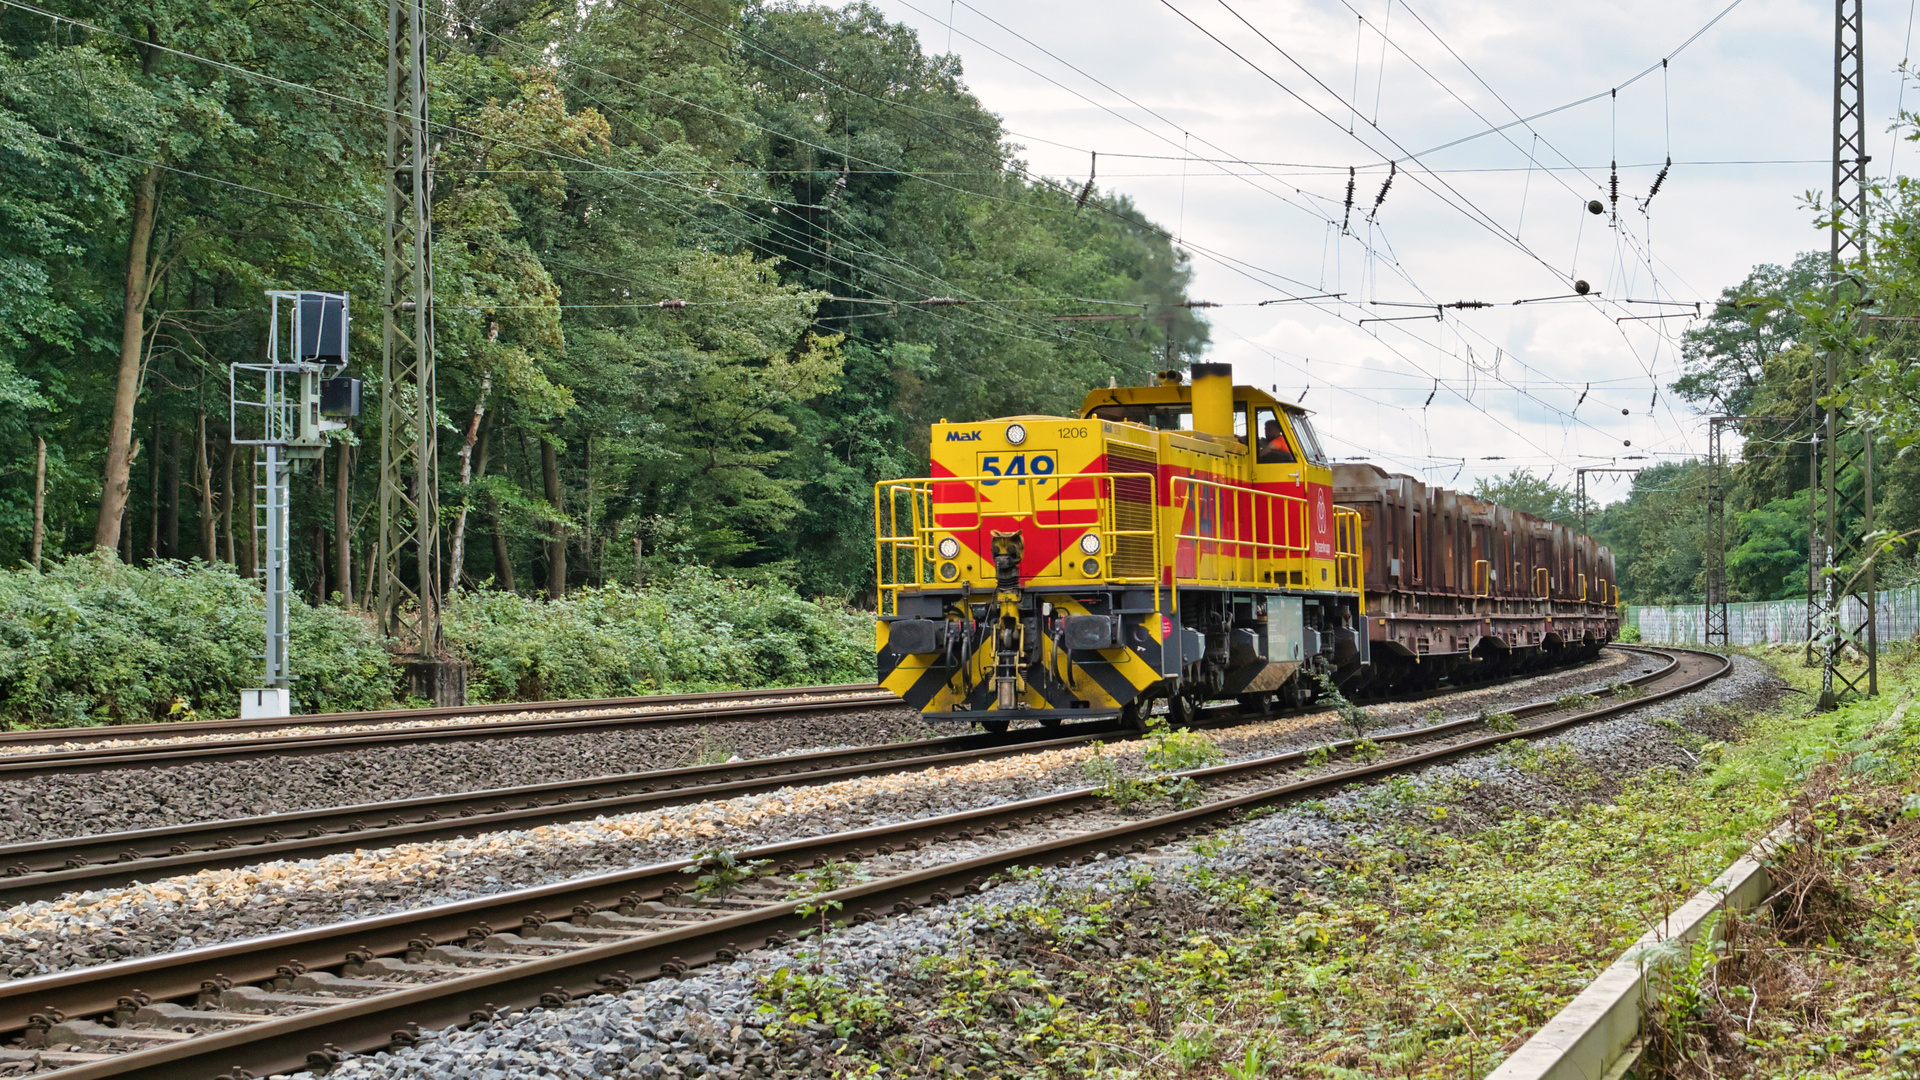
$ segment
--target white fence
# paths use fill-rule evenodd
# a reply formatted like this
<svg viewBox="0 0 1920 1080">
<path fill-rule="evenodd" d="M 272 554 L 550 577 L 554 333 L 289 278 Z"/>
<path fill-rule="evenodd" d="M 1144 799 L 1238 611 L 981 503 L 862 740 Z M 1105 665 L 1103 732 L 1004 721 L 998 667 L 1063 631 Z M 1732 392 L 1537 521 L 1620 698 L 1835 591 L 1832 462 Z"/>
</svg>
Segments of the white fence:
<svg viewBox="0 0 1920 1080">
<path fill-rule="evenodd" d="M 1727 604 L 1729 641 L 1730 645 L 1804 642 L 1807 638 L 1807 604 L 1804 598 L 1773 601 Z M 1626 623 L 1638 627 L 1643 642 L 1681 645 L 1705 643 L 1705 609 L 1703 605 L 1633 606 L 1627 609 Z M 1880 642 L 1920 638 L 1920 586 L 1878 593 L 1876 597 L 1876 620 Z M 1858 604 L 1845 600 L 1843 613 L 1847 625 L 1857 624 L 1861 618 Z"/>
</svg>

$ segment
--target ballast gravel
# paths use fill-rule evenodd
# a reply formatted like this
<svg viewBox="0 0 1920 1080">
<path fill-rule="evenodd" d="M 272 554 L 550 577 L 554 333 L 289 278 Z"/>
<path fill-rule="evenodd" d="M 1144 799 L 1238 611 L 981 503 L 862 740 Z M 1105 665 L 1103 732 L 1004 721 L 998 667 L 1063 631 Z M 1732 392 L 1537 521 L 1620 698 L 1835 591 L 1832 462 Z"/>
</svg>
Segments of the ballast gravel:
<svg viewBox="0 0 1920 1080">
<path fill-rule="evenodd" d="M 958 732 L 957 725 L 935 727 L 905 707 L 804 713 L 770 720 L 734 720 L 394 746 L 377 746 L 341 752 L 46 776 L 0 782 L 0 803 L 11 811 L 0 818 L 0 843 L 15 843 L 380 801 L 597 777 L 742 757 L 762 757 L 820 745 L 864 745 L 919 740 Z"/>
<path fill-rule="evenodd" d="M 1107 860 L 1001 885 L 957 903 L 833 932 L 823 943 L 752 952 L 729 965 L 706 968 L 680 980 L 660 979 L 619 994 L 596 996 L 564 1008 L 516 1010 L 466 1028 L 426 1032 L 416 1045 L 394 1052 L 346 1057 L 323 1080 L 496 1080 L 533 1075 L 569 1080 L 677 1080 L 694 1076 L 730 1080 L 839 1075 L 837 1055 L 847 1044 L 833 1030 L 812 1024 L 770 1039 L 770 1014 L 755 996 L 763 980 L 783 968 L 821 971 L 852 988 L 899 1002 L 899 990 L 927 958 L 992 947 L 1012 908 L 1043 899 L 1039 890 L 1089 890 L 1097 895 L 1139 889 L 1138 872 L 1151 873 L 1155 915 L 1174 931 L 1191 931 L 1227 917 L 1187 881 L 1193 867 L 1249 876 L 1271 885 L 1309 887 L 1350 848 L 1386 842 L 1396 805 L 1375 795 L 1378 787 L 1342 791 L 1318 808 L 1292 807 L 1212 836 L 1203 847 L 1171 845 L 1156 855 Z M 1577 728 L 1542 742 L 1571 750 L 1590 769 L 1617 784 L 1658 764 L 1689 768 L 1690 756 L 1658 722 L 1698 723 L 1697 706 L 1716 703 L 1744 711 L 1768 706 L 1782 694 L 1782 684 L 1758 663 L 1738 657 L 1731 675 L 1687 698 Z M 1458 791 L 1474 783 L 1492 814 L 1549 810 L 1600 797 L 1591 790 L 1573 791 L 1514 768 L 1495 753 L 1426 768 L 1412 779 L 1416 787 Z M 928 1033 L 920 1057 L 961 1051 Z M 1107 954 L 1121 955 L 1135 943 L 1117 940 Z M 291 1080 L 322 1080 L 304 1071 Z"/>
<path fill-rule="evenodd" d="M 908 741 L 965 733 L 967 724 L 931 721 L 904 707 L 806 713 L 775 720 L 741 720 L 396 746 L 234 762 L 139 768 L 0 781 L 0 803 L 12 811 L 0 819 L 0 845 L 530 784 L 574 780 L 739 757 L 752 758 L 799 750 Z M 1592 688 L 1656 666 L 1644 656 L 1611 650 L 1582 668 L 1449 695 L 1434 704 L 1457 710 L 1550 696 L 1569 686 Z M 1384 724 L 1410 720 L 1432 705 L 1409 703 L 1371 706 Z"/>
<path fill-rule="evenodd" d="M 356 851 L 307 860 L 283 860 L 68 896 L 0 912 L 0 974 L 19 978 L 496 893 L 616 869 L 676 859 L 717 847 L 735 849 L 999 804 L 1087 786 L 1086 760 L 1102 752 L 1126 772 L 1139 772 L 1140 746 L 1123 743 L 1108 747 L 1081 746 L 917 772 L 893 773 L 699 804 L 449 840 Z M 1231 761 L 1332 741 L 1345 735 L 1330 712 L 1238 724 L 1210 733 Z M 971 857 L 987 847 L 955 847 L 927 853 L 926 861 Z M 1586 675 L 1595 687 L 1621 676 L 1615 669 Z M 1551 693 L 1569 676 L 1563 674 L 1529 682 L 1554 682 Z M 1031 841 L 1009 837 L 997 847 Z M 1074 827 L 1096 825 L 1087 814 Z"/>
</svg>

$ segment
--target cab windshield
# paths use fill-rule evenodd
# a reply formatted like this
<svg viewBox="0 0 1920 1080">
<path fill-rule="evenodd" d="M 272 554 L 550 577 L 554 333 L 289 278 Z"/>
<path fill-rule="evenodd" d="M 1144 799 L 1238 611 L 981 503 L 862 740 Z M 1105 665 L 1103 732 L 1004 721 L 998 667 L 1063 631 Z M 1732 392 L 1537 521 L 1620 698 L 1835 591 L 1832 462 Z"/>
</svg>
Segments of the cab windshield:
<svg viewBox="0 0 1920 1080">
<path fill-rule="evenodd" d="M 1296 414 L 1291 417 L 1293 427 L 1308 460 L 1316 464 L 1326 464 L 1327 457 L 1307 416 L 1303 414 Z"/>
<path fill-rule="evenodd" d="M 1190 404 L 1181 402 L 1156 404 L 1110 405 L 1096 407 L 1091 415 L 1104 421 L 1131 423 L 1165 431 L 1192 431 L 1193 427 Z"/>
</svg>

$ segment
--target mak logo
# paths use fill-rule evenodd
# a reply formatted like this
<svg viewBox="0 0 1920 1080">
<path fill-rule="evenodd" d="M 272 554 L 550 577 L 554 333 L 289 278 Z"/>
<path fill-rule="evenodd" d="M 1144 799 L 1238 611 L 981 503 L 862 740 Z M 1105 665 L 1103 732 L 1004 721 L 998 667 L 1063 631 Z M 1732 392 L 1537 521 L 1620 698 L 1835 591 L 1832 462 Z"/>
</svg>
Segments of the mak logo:
<svg viewBox="0 0 1920 1080">
<path fill-rule="evenodd" d="M 955 442 L 980 441 L 983 433 L 979 430 L 972 431 L 949 431 L 946 436 L 946 441 Z"/>
</svg>

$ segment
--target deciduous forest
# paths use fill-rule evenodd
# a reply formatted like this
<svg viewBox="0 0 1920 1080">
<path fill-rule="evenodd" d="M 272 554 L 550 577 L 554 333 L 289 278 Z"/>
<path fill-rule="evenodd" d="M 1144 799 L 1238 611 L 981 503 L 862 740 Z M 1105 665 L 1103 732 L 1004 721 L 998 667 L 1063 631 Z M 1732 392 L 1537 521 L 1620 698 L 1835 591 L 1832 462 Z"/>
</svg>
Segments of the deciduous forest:
<svg viewBox="0 0 1920 1080">
<path fill-rule="evenodd" d="M 1071 408 L 1087 386 L 1134 379 L 1199 352 L 1207 334 L 1183 301 L 1186 259 L 1120 195 L 1032 178 L 992 112 L 969 93 L 958 65 L 868 8 L 703 0 L 630 0 L 574 5 L 516 0 L 465 0 L 441 6 L 430 49 L 442 522 L 450 589 L 561 594 L 576 586 L 644 582 L 690 564 L 788 585 L 807 595 L 859 598 L 871 574 L 870 484 L 920 467 L 929 420 Z M 354 299 L 354 369 L 377 390 L 380 357 L 387 5 L 370 1 L 75 0 L 56 17 L 0 6 L 0 562 L 12 567 L 101 548 L 130 563 L 199 558 L 249 571 L 256 561 L 249 509 L 253 458 L 228 446 L 228 364 L 261 357 L 269 288 L 347 289 Z M 376 493 L 378 408 L 295 481 L 296 576 L 311 603 L 365 604 Z M 1086 312 L 1139 314 L 1106 321 L 1055 319 Z"/>
</svg>

